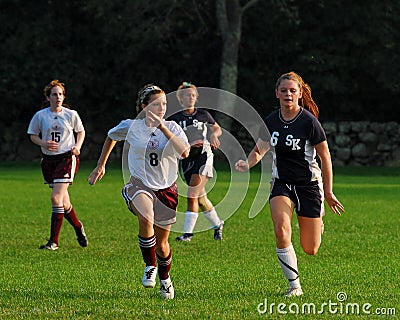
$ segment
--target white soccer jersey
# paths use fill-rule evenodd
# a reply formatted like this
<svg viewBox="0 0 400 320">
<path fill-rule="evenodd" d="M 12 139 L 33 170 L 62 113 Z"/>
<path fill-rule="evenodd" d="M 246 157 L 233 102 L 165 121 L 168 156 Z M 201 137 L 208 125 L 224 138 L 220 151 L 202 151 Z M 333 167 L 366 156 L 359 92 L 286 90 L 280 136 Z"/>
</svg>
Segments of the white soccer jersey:
<svg viewBox="0 0 400 320">
<path fill-rule="evenodd" d="M 157 190 L 164 189 L 171 186 L 178 179 L 178 163 L 181 155 L 177 153 L 162 131 L 153 127 L 148 127 L 145 123 L 145 119 L 137 119 L 133 120 L 129 119 L 120 122 L 120 124 L 113 128 L 108 133 L 108 137 L 118 141 L 125 140 L 129 143 L 128 160 L 129 169 L 131 176 L 140 179 L 145 185 L 153 190 Z M 165 121 L 164 124 L 175 136 L 183 141 L 189 148 L 189 144 L 185 134 L 181 127 L 173 121 Z"/>
<path fill-rule="evenodd" d="M 37 112 L 33 117 L 29 125 L 27 133 L 37 135 L 41 134 L 43 140 L 47 141 L 51 140 L 59 143 L 59 149 L 56 151 L 50 151 L 42 147 L 41 148 L 42 152 L 47 155 L 55 155 L 65 153 L 71 150 L 71 149 L 75 144 L 74 132 L 78 132 L 85 131 L 81 120 L 77 112 L 68 108 L 62 107 L 60 112 L 54 112 L 50 111 L 50 106 Z"/>
</svg>

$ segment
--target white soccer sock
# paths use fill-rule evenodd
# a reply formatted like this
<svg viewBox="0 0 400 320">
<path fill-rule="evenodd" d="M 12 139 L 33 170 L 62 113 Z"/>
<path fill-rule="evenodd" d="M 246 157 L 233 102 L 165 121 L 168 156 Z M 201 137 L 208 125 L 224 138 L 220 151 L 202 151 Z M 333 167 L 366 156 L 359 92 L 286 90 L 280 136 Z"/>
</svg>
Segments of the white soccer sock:
<svg viewBox="0 0 400 320">
<path fill-rule="evenodd" d="M 280 265 L 285 276 L 288 279 L 290 288 L 295 288 L 300 287 L 300 281 L 298 273 L 297 259 L 292 243 L 288 248 L 276 248 L 276 251 Z"/>
<path fill-rule="evenodd" d="M 204 216 L 209 220 L 211 227 L 215 229 L 219 227 L 221 222 L 220 218 L 219 218 L 217 213 L 214 207 L 211 210 L 203 212 Z"/>
<path fill-rule="evenodd" d="M 198 217 L 198 215 L 196 212 L 186 211 L 185 213 L 184 232 L 185 233 L 193 233 L 194 228 Z"/>
</svg>

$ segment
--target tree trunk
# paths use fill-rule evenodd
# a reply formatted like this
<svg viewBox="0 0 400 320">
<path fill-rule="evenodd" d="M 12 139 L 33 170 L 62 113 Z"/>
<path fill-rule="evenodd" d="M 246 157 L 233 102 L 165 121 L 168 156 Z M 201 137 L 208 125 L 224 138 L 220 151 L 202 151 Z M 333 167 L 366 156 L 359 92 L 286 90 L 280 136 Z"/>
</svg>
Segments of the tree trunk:
<svg viewBox="0 0 400 320">
<path fill-rule="evenodd" d="M 217 8 L 216 8 L 218 24 L 222 39 L 223 44 L 222 49 L 220 79 L 220 88 L 235 94 L 237 86 L 238 62 L 238 53 L 241 35 L 241 8 L 238 0 L 232 0 L 228 1 L 224 0 L 217 0 L 216 3 Z"/>
<path fill-rule="evenodd" d="M 245 10 L 256 3 L 259 0 L 249 0 L 242 8 L 238 0 L 216 0 L 216 10 L 218 25 L 222 40 L 222 49 L 220 75 L 220 88 L 233 94 L 236 94 L 237 90 L 238 66 L 239 47 L 241 38 L 241 32 L 242 16 Z M 235 105 L 230 103 L 225 99 L 229 98 L 229 94 L 224 94 L 223 97 L 224 101 L 218 104 L 222 107 L 221 112 L 231 116 L 233 116 L 235 111 Z M 226 130 L 230 131 L 232 124 L 232 118 L 225 116 L 221 116 L 218 120 L 220 123 Z"/>
</svg>

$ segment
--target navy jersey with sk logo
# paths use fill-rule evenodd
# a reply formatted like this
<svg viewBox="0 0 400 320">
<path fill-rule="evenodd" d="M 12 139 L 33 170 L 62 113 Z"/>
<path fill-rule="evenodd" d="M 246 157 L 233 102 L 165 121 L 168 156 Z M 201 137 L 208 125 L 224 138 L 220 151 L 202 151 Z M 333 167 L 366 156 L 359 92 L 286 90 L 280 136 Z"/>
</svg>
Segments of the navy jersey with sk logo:
<svg viewBox="0 0 400 320">
<path fill-rule="evenodd" d="M 184 111 L 180 111 L 176 113 L 169 117 L 169 121 L 170 120 L 174 121 L 179 124 L 184 131 L 188 138 L 190 144 L 198 143 L 207 139 L 208 126 L 211 125 L 211 126 L 215 124 L 215 120 L 214 119 L 209 112 L 203 109 L 196 108 L 194 112 L 190 114 L 185 113 Z"/>
<path fill-rule="evenodd" d="M 273 156 L 273 177 L 277 178 L 289 183 L 299 184 L 303 183 L 306 185 L 313 181 L 321 179 L 321 171 L 318 165 L 316 152 L 314 146 L 327 139 L 322 127 L 318 120 L 307 110 L 301 108 L 299 114 L 293 119 L 289 121 L 285 121 L 281 115 L 280 110 L 277 110 L 269 115 L 264 121 L 269 131 L 269 136 L 264 130 L 260 130 L 260 139 L 266 141 L 269 139 L 272 148 Z"/>
</svg>

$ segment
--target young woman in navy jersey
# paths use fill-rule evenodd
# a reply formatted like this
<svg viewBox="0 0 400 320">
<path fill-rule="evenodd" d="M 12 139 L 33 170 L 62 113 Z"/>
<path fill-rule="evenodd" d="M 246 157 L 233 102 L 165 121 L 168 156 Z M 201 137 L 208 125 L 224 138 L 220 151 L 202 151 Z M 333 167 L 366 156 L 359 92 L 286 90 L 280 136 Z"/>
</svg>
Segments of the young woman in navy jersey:
<svg viewBox="0 0 400 320">
<path fill-rule="evenodd" d="M 177 186 L 175 182 L 178 176 L 178 167 L 179 159 L 187 157 L 189 153 L 189 145 L 185 133 L 174 121 L 164 121 L 167 105 L 166 95 L 163 90 L 153 84 L 148 84 L 139 91 L 137 105 L 139 115 L 136 120 L 129 119 L 121 121 L 117 126 L 109 130 L 100 155 L 97 166 L 88 177 L 89 183 L 93 185 L 104 176 L 106 162 L 117 141 L 126 140 L 129 145 L 128 161 L 130 180 L 122 189 L 122 196 L 131 212 L 138 217 L 139 225 L 139 231 L 138 240 L 145 266 L 142 282 L 144 287 L 151 288 L 155 286 L 157 273 L 160 281 L 160 289 L 161 297 L 165 299 L 174 299 L 174 288 L 169 273 L 171 267 L 172 255 L 168 240 L 171 224 L 176 223 L 176 209 L 178 202 Z"/>
<path fill-rule="evenodd" d="M 79 245 L 83 247 L 87 246 L 88 242 L 82 222 L 77 217 L 75 211 L 71 203 L 68 191 L 69 185 L 73 183 L 74 177 L 78 169 L 80 161 L 79 160 L 80 150 L 85 137 L 85 131 L 81 120 L 78 114 L 75 110 L 71 110 L 64 102 L 66 90 L 64 84 L 58 80 L 54 80 L 44 87 L 44 97 L 45 95 L 44 107 L 34 115 L 31 121 L 27 132 L 30 136 L 32 142 L 41 147 L 42 156 L 41 167 L 44 178 L 44 182 L 52 188 L 51 200 L 52 206 L 50 237 L 47 243 L 40 246 L 40 249 L 58 250 L 59 236 L 64 217 L 74 228 Z M 77 137 L 75 142 L 75 132 Z"/>
<path fill-rule="evenodd" d="M 311 95 L 311 89 L 297 73 L 289 72 L 281 76 L 276 83 L 276 96 L 280 102 L 280 108 L 266 117 L 265 122 L 267 130 L 260 129 L 259 137 L 255 147 L 250 153 L 247 160 L 239 160 L 236 164 L 237 171 L 245 171 L 257 164 L 270 149 L 273 153 L 272 178 L 269 201 L 276 239 L 276 252 L 283 272 L 289 283 L 289 287 L 286 296 L 298 296 L 303 294 L 299 279 L 296 255 L 291 240 L 291 226 L 292 212 L 296 209 L 300 233 L 300 243 L 305 253 L 312 255 L 316 254 L 320 246 L 323 231 L 324 199 L 333 212 L 340 215 L 344 208 L 334 195 L 332 189 L 333 174 L 330 154 L 324 130 L 318 120 L 319 110 Z M 317 155 L 321 163 L 317 164 Z"/>
<path fill-rule="evenodd" d="M 196 103 L 198 98 L 198 91 L 196 86 L 187 82 L 183 82 L 178 88 L 176 95 L 179 102 L 183 110 L 172 115 L 169 119 L 178 123 L 187 135 L 191 147 L 189 156 L 181 162 L 183 176 L 189 187 L 187 197 L 187 211 L 185 212 L 184 233 L 175 239 L 179 241 L 191 241 L 193 235 L 193 231 L 198 217 L 199 207 L 200 207 L 204 215 L 210 223 L 211 228 L 214 229 L 214 240 L 222 240 L 222 230 L 225 223 L 219 217 L 212 203 L 208 198 L 205 190 L 205 186 L 209 178 L 213 177 L 213 149 L 218 149 L 220 145 L 219 137 L 222 133 L 221 128 L 208 111 L 196 107 Z"/>
</svg>

